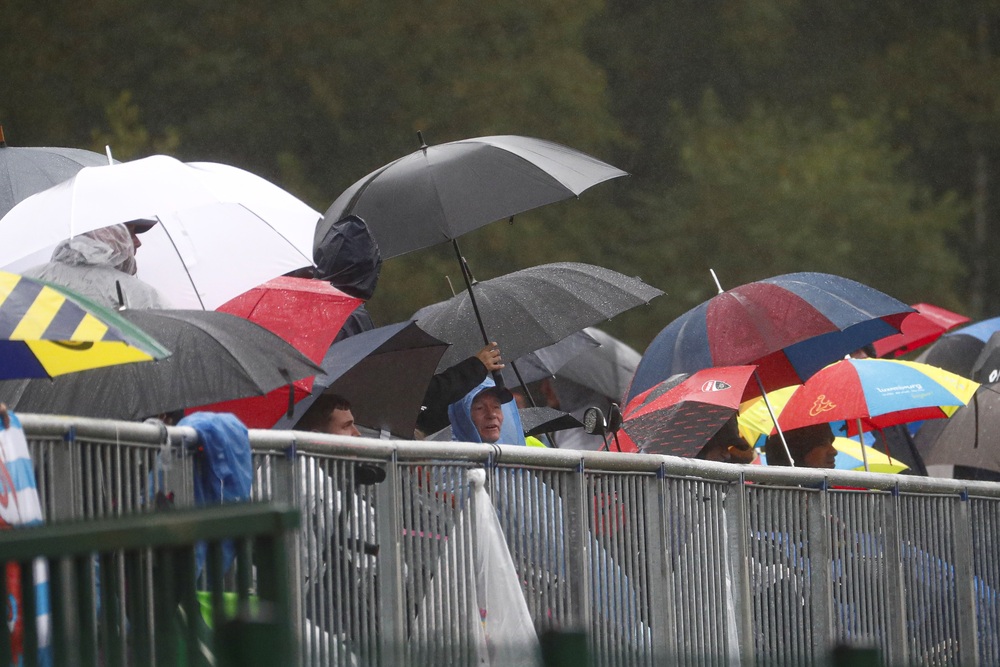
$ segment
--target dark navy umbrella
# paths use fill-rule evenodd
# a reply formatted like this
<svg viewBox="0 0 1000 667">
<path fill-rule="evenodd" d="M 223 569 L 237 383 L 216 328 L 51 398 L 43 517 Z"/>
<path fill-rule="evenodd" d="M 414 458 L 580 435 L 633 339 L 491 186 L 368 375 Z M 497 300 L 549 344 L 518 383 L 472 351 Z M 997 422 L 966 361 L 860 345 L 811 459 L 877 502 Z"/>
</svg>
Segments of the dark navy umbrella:
<svg viewBox="0 0 1000 667">
<path fill-rule="evenodd" d="M 321 363 L 324 372 L 315 377 L 312 394 L 296 403 L 292 416 L 286 416 L 272 428 L 291 429 L 322 393 L 338 394 L 349 400 L 356 423 L 377 431 L 384 430 L 397 437 L 411 439 L 426 389 L 448 344 L 423 331 L 412 321 L 405 321 L 359 333 L 331 345 Z"/>
<path fill-rule="evenodd" d="M 768 390 L 800 383 L 825 366 L 878 339 L 898 331 L 902 320 L 912 307 L 867 285 L 831 274 L 803 272 L 784 275 L 750 283 L 720 293 L 674 320 L 657 335 L 643 355 L 631 384 L 627 401 L 672 375 L 688 373 L 715 366 L 757 365 L 760 380 Z"/>
</svg>

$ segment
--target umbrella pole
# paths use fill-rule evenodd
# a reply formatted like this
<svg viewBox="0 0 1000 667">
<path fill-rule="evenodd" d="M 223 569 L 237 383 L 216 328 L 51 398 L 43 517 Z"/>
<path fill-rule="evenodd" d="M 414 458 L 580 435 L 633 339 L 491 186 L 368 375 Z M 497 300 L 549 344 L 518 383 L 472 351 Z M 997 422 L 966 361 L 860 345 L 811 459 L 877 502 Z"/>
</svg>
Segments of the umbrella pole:
<svg viewBox="0 0 1000 667">
<path fill-rule="evenodd" d="M 488 345 L 491 342 L 486 331 L 475 297 L 471 277 L 471 272 L 466 261 L 461 252 L 458 244 L 457 239 L 452 239 L 452 244 L 459 262 L 463 277 L 470 300 L 483 340 L 484 345 Z M 504 386 L 501 374 L 495 371 L 493 374 L 494 381 L 499 388 Z"/>
<path fill-rule="evenodd" d="M 783 432 L 779 424 L 762 382 L 759 376 L 758 370 L 754 368 L 754 376 L 762 395 L 766 407 L 774 425 L 785 452 L 788 460 L 791 467 L 795 467 L 795 463 L 791 455 Z"/>
<path fill-rule="evenodd" d="M 861 449 L 863 462 L 865 471 L 870 472 L 869 464 L 867 454 L 867 450 L 864 442 L 861 419 L 857 417 L 858 438 Z"/>
</svg>

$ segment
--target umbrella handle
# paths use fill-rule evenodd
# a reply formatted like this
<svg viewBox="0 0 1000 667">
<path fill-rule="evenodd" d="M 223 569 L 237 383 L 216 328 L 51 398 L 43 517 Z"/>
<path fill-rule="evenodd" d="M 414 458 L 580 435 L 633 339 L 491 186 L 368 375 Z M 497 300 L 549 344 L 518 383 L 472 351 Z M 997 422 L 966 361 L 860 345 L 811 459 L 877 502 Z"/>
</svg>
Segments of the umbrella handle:
<svg viewBox="0 0 1000 667">
<path fill-rule="evenodd" d="M 779 424 L 756 367 L 753 372 L 754 376 L 759 387 L 766 407 L 774 425 L 785 452 L 787 458 L 791 467 L 795 467 L 795 463 L 791 455 L 783 432 Z"/>
</svg>

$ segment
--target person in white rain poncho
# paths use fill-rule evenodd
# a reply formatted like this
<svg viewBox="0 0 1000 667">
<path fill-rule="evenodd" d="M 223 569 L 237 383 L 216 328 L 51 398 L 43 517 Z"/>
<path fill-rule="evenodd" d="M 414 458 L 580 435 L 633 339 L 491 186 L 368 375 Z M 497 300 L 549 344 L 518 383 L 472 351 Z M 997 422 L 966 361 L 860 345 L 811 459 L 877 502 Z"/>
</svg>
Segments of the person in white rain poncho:
<svg viewBox="0 0 1000 667">
<path fill-rule="evenodd" d="M 169 308 L 170 304 L 156 289 L 136 277 L 136 250 L 142 244 L 136 235 L 148 229 L 148 220 L 135 223 L 119 224 L 94 230 L 62 241 L 55 247 L 50 262 L 26 270 L 23 275 L 66 287 L 107 307 L 117 309 L 122 306 L 135 309 Z"/>
</svg>

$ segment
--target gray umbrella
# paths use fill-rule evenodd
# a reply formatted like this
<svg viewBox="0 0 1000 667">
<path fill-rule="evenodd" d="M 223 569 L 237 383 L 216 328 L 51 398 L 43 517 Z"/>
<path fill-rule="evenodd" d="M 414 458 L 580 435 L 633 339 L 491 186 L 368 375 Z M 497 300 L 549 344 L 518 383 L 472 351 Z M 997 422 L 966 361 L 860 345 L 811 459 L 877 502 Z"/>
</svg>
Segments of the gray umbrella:
<svg viewBox="0 0 1000 667">
<path fill-rule="evenodd" d="M 599 266 L 566 262 L 536 266 L 477 283 L 473 286 L 483 320 L 506 359 L 513 359 L 555 343 L 584 328 L 609 319 L 627 310 L 646 303 L 664 292 L 635 278 Z M 447 300 L 421 309 L 414 316 L 421 328 L 442 340 L 453 343 L 437 368 L 442 369 L 473 355 L 482 347 L 468 294 L 463 292 Z"/>
<path fill-rule="evenodd" d="M 513 361 L 508 361 L 501 373 L 506 387 L 515 386 L 521 382 L 529 383 L 553 376 L 571 360 L 584 353 L 600 346 L 599 342 L 584 329 L 570 335 L 554 344 L 527 354 Z"/>
<path fill-rule="evenodd" d="M 583 330 L 599 342 L 599 347 L 588 349 L 570 359 L 557 371 L 556 376 L 559 381 L 570 381 L 616 402 L 621 402 L 641 358 L 641 354 L 620 340 L 598 329 L 591 327 Z"/>
<path fill-rule="evenodd" d="M 1000 384 L 981 384 L 967 405 L 959 408 L 950 418 L 926 420 L 913 439 L 925 465 L 960 465 L 1000 472 L 1000 447 L 996 435 L 1000 430 Z"/>
<path fill-rule="evenodd" d="M 0 399 L 12 408 L 24 412 L 62 414 L 128 420 L 140 419 L 165 412 L 228 400 L 260 395 L 322 370 L 278 336 L 248 320 L 222 312 L 170 310 L 126 310 L 120 314 L 164 344 L 173 353 L 165 359 L 84 371 L 52 379 L 0 382 Z"/>
<path fill-rule="evenodd" d="M 344 191 L 327 210 L 316 231 L 316 241 L 321 240 L 331 225 L 351 213 L 364 219 L 374 236 L 384 259 L 449 241 L 485 225 L 552 203 L 579 196 L 586 189 L 607 180 L 627 175 L 625 172 L 586 154 L 557 143 L 523 136 L 490 136 L 468 139 L 432 146 L 422 145 L 420 149 L 372 172 Z"/>
<path fill-rule="evenodd" d="M 0 219 L 15 205 L 26 198 L 72 177 L 84 166 L 99 166 L 108 164 L 108 157 L 83 149 L 51 147 L 8 147 L 0 132 Z"/>
</svg>

